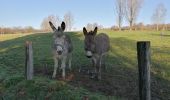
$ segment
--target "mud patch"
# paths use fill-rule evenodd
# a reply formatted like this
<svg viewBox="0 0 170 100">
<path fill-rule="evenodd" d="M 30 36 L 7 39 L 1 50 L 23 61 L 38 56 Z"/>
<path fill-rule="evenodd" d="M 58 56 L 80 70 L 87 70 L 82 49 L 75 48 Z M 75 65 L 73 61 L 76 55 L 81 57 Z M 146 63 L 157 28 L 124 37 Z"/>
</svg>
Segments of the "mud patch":
<svg viewBox="0 0 170 100">
<path fill-rule="evenodd" d="M 116 96 L 122 98 L 126 98 L 126 100 L 139 100 L 138 89 L 138 72 L 137 70 L 120 67 L 114 67 L 105 71 L 102 71 L 102 78 L 100 81 L 90 78 L 91 74 L 90 76 L 91 69 L 87 69 L 83 71 L 81 71 L 78 69 L 72 69 L 72 71 L 70 71 L 67 69 L 66 75 L 66 79 L 64 80 L 62 79 L 61 74 L 61 69 L 59 72 L 59 69 L 55 79 L 58 80 L 66 81 L 69 84 L 75 87 L 83 87 L 88 90 L 92 92 L 96 92 L 101 93 L 108 96 Z M 152 79 L 151 88 L 151 92 L 152 98 L 154 98 L 156 100 L 166 100 L 167 97 L 169 100 L 170 96 L 167 94 L 170 93 L 170 85 L 167 86 L 166 84 L 170 83 L 166 80 L 158 79 L 152 73 L 151 77 Z M 35 74 L 38 75 L 51 78 L 53 71 L 53 67 L 47 67 L 49 68 L 43 67 L 39 67 L 35 68 Z M 164 86 L 160 85 L 162 84 L 163 81 L 165 84 Z"/>
</svg>

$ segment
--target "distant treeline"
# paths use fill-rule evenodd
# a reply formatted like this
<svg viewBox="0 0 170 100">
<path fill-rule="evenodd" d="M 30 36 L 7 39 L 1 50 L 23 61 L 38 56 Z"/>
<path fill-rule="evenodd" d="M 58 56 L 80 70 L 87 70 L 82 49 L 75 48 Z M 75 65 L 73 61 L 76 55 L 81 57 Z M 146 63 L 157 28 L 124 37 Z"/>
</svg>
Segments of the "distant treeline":
<svg viewBox="0 0 170 100">
<path fill-rule="evenodd" d="M 142 23 L 138 23 L 140 24 L 134 24 L 132 28 L 132 30 L 154 30 L 152 31 L 156 30 L 154 31 L 160 31 L 165 30 L 170 31 L 170 24 L 160 24 L 159 26 L 156 24 L 149 24 L 145 25 Z M 111 29 L 117 31 L 119 30 L 118 26 L 112 26 Z M 122 27 L 122 30 L 129 30 L 130 27 L 129 26 L 126 26 Z"/>
<path fill-rule="evenodd" d="M 45 31 L 42 29 L 34 29 L 33 27 L 30 26 L 26 27 L 22 28 L 24 27 L 15 27 L 11 28 L 7 27 L 0 27 L 0 34 L 9 34 L 24 33 L 29 33 L 44 32 L 48 32 L 50 31 Z M 159 27 L 155 24 L 149 24 L 145 25 L 141 23 L 137 24 L 135 24 L 132 28 L 132 30 L 144 30 L 157 31 L 157 27 L 159 31 L 165 30 L 170 31 L 170 24 L 160 24 Z M 91 30 L 96 26 L 100 29 L 107 29 L 109 28 L 105 28 L 101 25 L 97 25 L 97 23 L 93 23 L 95 24 L 87 24 L 87 29 Z M 116 31 L 120 31 L 119 30 L 118 26 L 113 26 L 109 29 Z M 122 30 L 129 30 L 130 27 L 129 26 L 126 26 L 122 27 Z"/>
<path fill-rule="evenodd" d="M 12 27 L 14 28 L 8 27 L 0 27 L 0 34 L 10 34 L 23 33 L 28 33 L 39 32 L 43 32 L 40 30 L 34 29 L 33 27 L 29 26 L 27 27 Z"/>
</svg>

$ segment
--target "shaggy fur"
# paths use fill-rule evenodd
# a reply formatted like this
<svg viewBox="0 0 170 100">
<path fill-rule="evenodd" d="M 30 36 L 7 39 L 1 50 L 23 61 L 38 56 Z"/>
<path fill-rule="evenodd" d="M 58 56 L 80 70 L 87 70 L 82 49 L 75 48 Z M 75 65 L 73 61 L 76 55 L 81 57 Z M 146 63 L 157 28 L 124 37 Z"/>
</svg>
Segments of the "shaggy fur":
<svg viewBox="0 0 170 100">
<path fill-rule="evenodd" d="M 103 56 L 109 51 L 110 45 L 109 37 L 104 33 L 101 33 L 97 35 L 96 36 L 97 32 L 97 27 L 95 27 L 94 31 L 87 32 L 86 28 L 84 26 L 83 31 L 85 37 L 84 44 L 84 48 L 86 52 L 86 56 L 89 58 L 92 58 L 93 65 L 95 68 L 95 72 L 97 73 L 97 77 L 100 81 L 101 77 L 101 69 Z"/>
<path fill-rule="evenodd" d="M 70 37 L 66 34 L 64 32 L 65 28 L 65 24 L 63 21 L 60 28 L 59 26 L 57 30 L 54 25 L 53 26 L 52 22 L 49 22 L 50 25 L 54 32 L 53 35 L 53 44 L 52 49 L 53 47 L 54 64 L 54 67 L 53 76 L 51 77 L 55 78 L 56 76 L 57 70 L 59 65 L 59 61 L 61 61 L 62 76 L 64 80 L 65 78 L 65 74 L 66 64 L 67 60 L 68 60 L 70 71 L 71 69 L 71 59 L 73 48 L 72 43 Z"/>
</svg>

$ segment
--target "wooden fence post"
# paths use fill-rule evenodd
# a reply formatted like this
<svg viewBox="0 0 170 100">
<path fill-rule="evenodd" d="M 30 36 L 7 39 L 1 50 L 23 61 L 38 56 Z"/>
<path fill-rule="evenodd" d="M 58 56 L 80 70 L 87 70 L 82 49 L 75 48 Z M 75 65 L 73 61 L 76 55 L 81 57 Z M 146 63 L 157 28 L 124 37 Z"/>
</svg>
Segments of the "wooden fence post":
<svg viewBox="0 0 170 100">
<path fill-rule="evenodd" d="M 26 50 L 25 52 L 26 56 L 25 54 L 26 57 L 25 66 L 25 75 L 27 80 L 32 80 L 33 76 L 33 55 L 32 42 L 27 41 L 25 45 Z"/>
<path fill-rule="evenodd" d="M 89 97 L 88 96 L 84 96 L 83 99 L 84 100 L 89 100 Z"/>
<path fill-rule="evenodd" d="M 141 41 L 137 42 L 137 54 L 138 60 L 139 76 L 139 94 L 140 100 L 151 100 L 150 87 L 150 59 L 151 61 L 150 52 L 150 42 L 148 41 Z"/>
</svg>

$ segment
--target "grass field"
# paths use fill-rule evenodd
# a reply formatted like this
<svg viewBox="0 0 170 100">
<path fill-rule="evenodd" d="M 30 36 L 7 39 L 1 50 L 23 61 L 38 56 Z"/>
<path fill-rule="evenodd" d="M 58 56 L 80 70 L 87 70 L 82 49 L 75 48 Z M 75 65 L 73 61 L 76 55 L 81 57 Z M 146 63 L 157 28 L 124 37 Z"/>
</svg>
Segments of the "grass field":
<svg viewBox="0 0 170 100">
<path fill-rule="evenodd" d="M 151 70 L 151 93 L 153 100 L 170 100 L 170 36 L 170 32 L 166 31 L 163 36 L 160 36 L 160 32 L 148 31 L 129 31 L 117 32 L 109 30 L 102 30 L 99 32 L 105 32 L 109 35 L 111 42 L 111 49 L 108 54 L 106 58 L 106 62 L 107 70 L 102 72 L 102 78 L 101 82 L 89 79 L 87 75 L 84 75 L 78 72 L 79 67 L 91 67 L 90 60 L 85 57 L 84 54 L 83 41 L 84 37 L 81 32 L 68 32 L 73 42 L 74 48 L 72 65 L 73 69 L 67 76 L 71 76 L 70 80 L 64 81 L 56 79 L 51 79 L 53 68 L 53 62 L 51 50 L 52 37 L 52 33 L 23 34 L 16 34 L 0 35 L 0 95 L 2 99 L 8 100 L 15 99 L 19 100 L 34 99 L 43 100 L 41 99 L 54 100 L 81 100 L 84 96 L 88 96 L 90 100 L 119 100 L 123 99 L 128 100 L 138 100 L 138 77 L 136 43 L 138 41 L 151 41 L 151 57 L 152 61 Z M 24 56 L 25 52 L 24 43 L 29 40 L 33 42 L 34 58 L 35 78 L 31 81 L 26 81 L 24 78 L 24 64 L 25 59 Z M 57 76 L 60 77 L 60 74 Z"/>
</svg>

